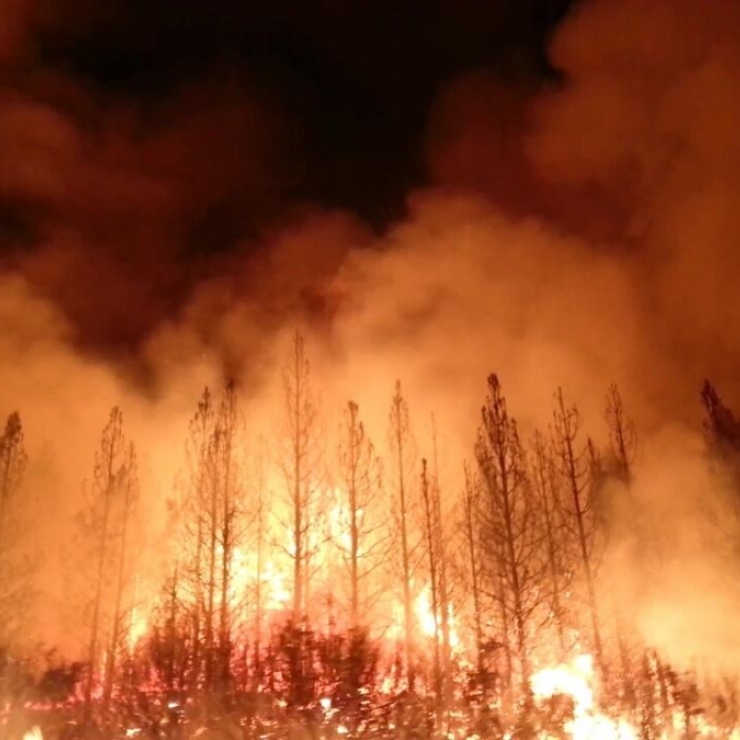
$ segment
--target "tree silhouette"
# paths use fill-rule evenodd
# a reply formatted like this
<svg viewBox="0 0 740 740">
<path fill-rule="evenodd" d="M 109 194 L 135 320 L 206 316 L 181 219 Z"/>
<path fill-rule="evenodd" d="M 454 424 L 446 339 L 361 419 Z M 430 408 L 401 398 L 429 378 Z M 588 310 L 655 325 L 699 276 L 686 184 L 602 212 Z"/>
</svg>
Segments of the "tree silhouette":
<svg viewBox="0 0 740 740">
<path fill-rule="evenodd" d="M 511 681 L 517 680 L 522 695 L 528 699 L 531 673 L 531 657 L 536 629 L 544 623 L 549 613 L 548 571 L 544 551 L 539 502 L 532 493 L 527 473 L 526 458 L 515 420 L 510 417 L 498 377 L 493 373 L 488 379 L 488 397 L 481 413 L 482 419 L 475 448 L 476 459 L 484 487 L 484 499 L 481 509 L 481 537 L 488 545 L 484 562 L 485 577 L 495 601 L 509 642 L 508 650 L 513 659 Z"/>
<path fill-rule="evenodd" d="M 191 423 L 188 449 L 190 466 L 184 504 L 184 551 L 180 556 L 190 587 L 191 595 L 193 659 L 192 676 L 193 688 L 223 689 L 229 684 L 235 611 L 239 608 L 240 596 L 233 589 L 236 550 L 242 541 L 245 528 L 241 424 L 236 387 L 228 383 L 218 404 L 214 405 L 210 391 L 205 390 Z"/>
<path fill-rule="evenodd" d="M 36 564 L 29 551 L 32 522 L 29 517 L 30 513 L 23 487 L 28 461 L 25 450 L 23 429 L 20 416 L 16 411 L 8 416 L 4 430 L 0 438 L 0 649 L 6 650 L 28 630 L 29 611 L 33 598 L 32 576 Z"/>
<path fill-rule="evenodd" d="M 119 407 L 114 407 L 102 432 L 97 452 L 86 507 L 78 518 L 83 551 L 92 569 L 89 590 L 86 595 L 90 613 L 87 653 L 87 670 L 83 690 L 86 723 L 92 719 L 93 694 L 100 678 L 101 649 L 105 646 L 106 657 L 102 673 L 103 708 L 107 710 L 115 674 L 115 658 L 122 627 L 125 566 L 129 544 L 127 536 L 129 519 L 137 493 L 135 458 L 132 446 L 127 443 L 123 430 L 123 416 Z"/>
<path fill-rule="evenodd" d="M 346 513 L 340 510 L 339 525 L 341 532 L 335 543 L 340 549 L 341 557 L 349 573 L 349 625 L 354 631 L 367 626 L 366 622 L 378 594 L 371 587 L 370 579 L 377 571 L 382 560 L 379 550 L 387 540 L 381 529 L 384 520 L 378 516 L 381 491 L 380 461 L 359 417 L 359 406 L 351 400 L 345 410 L 338 453 L 339 475 L 343 491 L 346 495 Z"/>
<path fill-rule="evenodd" d="M 319 426 L 318 409 L 311 382 L 310 365 L 306 356 L 304 338 L 297 331 L 293 338 L 288 361 L 283 371 L 283 389 L 285 430 L 279 456 L 279 462 L 284 476 L 290 512 L 290 546 L 286 549 L 293 566 L 293 620 L 297 623 L 307 616 L 309 583 L 312 572 L 312 558 L 316 549 L 316 525 L 321 485 L 324 481 L 323 461 L 323 440 Z"/>
<path fill-rule="evenodd" d="M 575 406 L 566 406 L 561 388 L 555 394 L 556 406 L 553 416 L 554 450 L 557 467 L 569 495 L 564 501 L 563 520 L 575 539 L 577 556 L 586 587 L 586 601 L 596 659 L 601 671 L 605 673 L 605 661 L 596 589 L 596 563 L 595 550 L 599 524 L 594 498 L 594 463 L 593 450 L 590 440 L 582 444 L 580 440 L 580 416 Z"/>
<path fill-rule="evenodd" d="M 564 536 L 562 516 L 561 495 L 551 449 L 542 433 L 537 431 L 534 436 L 531 447 L 531 475 L 533 491 L 539 501 L 544 532 L 544 543 L 549 580 L 549 591 L 551 595 L 552 619 L 556 630 L 558 646 L 558 660 L 564 660 L 570 646 L 566 637 L 566 626 L 567 620 L 566 609 L 567 591 L 570 579 L 567 549 L 563 547 Z"/>
<path fill-rule="evenodd" d="M 416 557 L 418 543 L 413 530 L 414 517 L 418 511 L 418 499 L 413 495 L 415 478 L 416 452 L 415 440 L 411 431 L 408 405 L 403 395 L 400 382 L 398 381 L 392 398 L 388 432 L 389 448 L 388 468 L 389 472 L 389 481 L 393 498 L 394 535 L 398 538 L 402 597 L 404 630 L 404 650 L 409 688 L 413 690 L 415 679 L 415 665 L 413 626 L 414 620 L 412 593 L 412 583 L 417 567 Z"/>
</svg>

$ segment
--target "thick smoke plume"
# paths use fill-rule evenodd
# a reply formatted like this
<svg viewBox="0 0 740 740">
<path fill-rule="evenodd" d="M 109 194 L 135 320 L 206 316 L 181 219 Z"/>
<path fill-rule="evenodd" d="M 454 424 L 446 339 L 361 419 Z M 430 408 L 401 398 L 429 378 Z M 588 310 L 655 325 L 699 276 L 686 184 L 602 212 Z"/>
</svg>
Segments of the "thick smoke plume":
<svg viewBox="0 0 740 740">
<path fill-rule="evenodd" d="M 0 194 L 4 209 L 16 219 L 1 235 L 7 247 L 0 299 L 0 412 L 21 411 L 32 465 L 31 478 L 45 550 L 56 553 L 68 539 L 99 431 L 112 404 L 123 406 L 128 433 L 139 446 L 153 538 L 160 536 L 190 414 L 202 386 L 237 377 L 245 391 L 250 434 L 271 424 L 287 337 L 296 322 L 307 333 L 326 414 L 335 419 L 348 397 L 358 401 L 374 437 L 383 440 L 394 380 L 402 379 L 423 440 L 434 412 L 441 433 L 449 485 L 455 485 L 461 460 L 469 457 L 487 372 L 496 370 L 525 432 L 548 426 L 556 386 L 580 406 L 588 431 L 603 440 L 605 388 L 616 381 L 644 437 L 632 508 L 616 506 L 612 515 L 620 533 L 610 554 L 624 592 L 638 600 L 636 627 L 678 661 L 704 660 L 730 668 L 736 645 L 724 638 L 738 596 L 720 575 L 736 568 L 735 525 L 706 468 L 700 435 L 698 393 L 703 377 L 712 376 L 731 406 L 740 400 L 736 237 L 740 229 L 740 102 L 733 88 L 740 72 L 740 11 L 731 3 L 603 1 L 579 4 L 551 39 L 550 60 L 562 78 L 547 89 L 504 83 L 484 71 L 449 81 L 438 96 L 427 134 L 430 186 L 408 194 L 406 217 L 377 234 L 357 216 L 290 201 L 291 153 L 277 112 L 250 88 L 248 74 L 222 68 L 159 100 L 145 103 L 91 89 L 83 81 L 46 69 L 33 53 L 32 10 L 21 2 L 2 5 L 0 116 Z M 660 554 L 658 572 L 645 573 L 644 546 Z M 645 528 L 632 527 L 635 508 L 646 520 Z M 42 616 L 50 640 L 61 638 Z M 58 583 L 53 564 L 44 573 Z"/>
</svg>

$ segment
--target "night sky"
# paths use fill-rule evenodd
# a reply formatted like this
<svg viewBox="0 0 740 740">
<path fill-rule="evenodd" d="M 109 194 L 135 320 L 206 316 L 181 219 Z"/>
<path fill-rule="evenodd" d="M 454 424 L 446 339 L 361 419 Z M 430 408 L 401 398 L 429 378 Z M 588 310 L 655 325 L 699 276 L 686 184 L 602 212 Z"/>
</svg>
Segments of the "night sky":
<svg viewBox="0 0 740 740">
<path fill-rule="evenodd" d="M 378 234 L 405 214 L 409 193 L 439 181 L 456 181 L 435 167 L 434 114 L 450 85 L 465 75 L 485 74 L 503 94 L 489 106 L 497 119 L 521 129 L 523 110 L 518 102 L 556 79 L 545 58 L 549 35 L 568 9 L 565 0 L 393 2 L 196 2 L 93 2 L 89 0 L 26 0 L 0 8 L 7 22 L 0 42 L 0 99 L 5 172 L 0 177 L 0 266 L 20 273 L 63 311 L 79 341 L 94 349 L 135 348 L 163 319 L 178 315 L 200 282 L 232 272 L 253 273 L 243 258 L 262 250 L 272 233 L 308 213 L 338 211 L 350 213 Z"/>
<path fill-rule="evenodd" d="M 331 207 L 351 208 L 378 225 L 399 214 L 408 188 L 429 180 L 422 150 L 434 100 L 446 83 L 469 70 L 488 69 L 508 85 L 535 84 L 552 76 L 544 54 L 548 35 L 570 5 L 566 0 L 528 0 L 514 3 L 503 0 L 437 0 L 433 2 L 341 2 L 326 0 L 311 3 L 282 0 L 268 3 L 245 3 L 232 0 L 169 2 L 106 2 L 99 8 L 69 7 L 69 21 L 58 18 L 37 33 L 44 62 L 111 95 L 127 96 L 151 108 L 185 84 L 204 75 L 233 74 L 274 115 L 286 171 L 279 205 L 306 199 Z"/>
</svg>

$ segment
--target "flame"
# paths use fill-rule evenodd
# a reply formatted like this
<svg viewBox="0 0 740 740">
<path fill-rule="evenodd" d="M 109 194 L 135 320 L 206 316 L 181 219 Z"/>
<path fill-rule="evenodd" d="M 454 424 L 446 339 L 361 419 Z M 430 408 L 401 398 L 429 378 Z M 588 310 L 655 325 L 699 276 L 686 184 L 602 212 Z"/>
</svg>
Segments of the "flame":
<svg viewBox="0 0 740 740">
<path fill-rule="evenodd" d="M 266 612 L 282 612 L 290 602 L 291 595 L 286 585 L 287 574 L 277 567 L 273 559 L 268 559 L 259 566 L 257 553 L 239 547 L 234 550 L 232 558 L 232 568 L 233 576 L 231 586 L 230 600 L 234 606 L 238 605 L 244 594 L 254 591 L 259 584 L 262 592 L 263 608 Z"/>
<path fill-rule="evenodd" d="M 145 637 L 149 629 L 149 622 L 143 609 L 139 607 L 134 607 L 131 611 L 130 621 L 128 633 L 128 644 L 129 650 L 133 650 L 141 639 Z"/>
<path fill-rule="evenodd" d="M 431 609 L 430 600 L 428 589 L 423 589 L 415 601 L 414 610 L 421 630 L 426 637 L 435 637 L 437 629 L 437 621 L 436 616 Z"/>
<path fill-rule="evenodd" d="M 421 590 L 414 603 L 414 611 L 420 627 L 421 631 L 425 637 L 434 638 L 438 636 L 438 615 L 435 614 L 431 604 L 430 588 L 427 586 Z M 454 649 L 460 646 L 460 640 L 456 624 L 456 620 L 454 612 L 450 605 L 447 621 L 449 632 L 450 647 Z"/>
<path fill-rule="evenodd" d="M 589 655 L 580 655 L 567 664 L 552 668 L 547 668 L 535 673 L 531 680 L 531 688 L 536 699 L 541 700 L 560 695 L 570 697 L 574 705 L 573 718 L 566 722 L 565 730 L 573 740 L 638 740 L 638 732 L 631 724 L 621 719 L 613 720 L 599 712 L 595 704 L 593 656 Z M 546 734 L 542 740 L 548 740 L 551 736 Z"/>
</svg>

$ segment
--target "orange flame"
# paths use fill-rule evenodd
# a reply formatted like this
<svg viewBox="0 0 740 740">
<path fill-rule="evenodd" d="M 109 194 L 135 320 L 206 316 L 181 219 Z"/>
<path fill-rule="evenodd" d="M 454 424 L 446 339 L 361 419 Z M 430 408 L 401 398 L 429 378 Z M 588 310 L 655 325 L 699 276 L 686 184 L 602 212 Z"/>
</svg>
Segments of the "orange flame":
<svg viewBox="0 0 740 740">
<path fill-rule="evenodd" d="M 638 740 L 638 732 L 631 724 L 623 720 L 612 720 L 599 712 L 595 705 L 593 656 L 581 655 L 573 659 L 570 664 L 541 670 L 532 677 L 531 684 L 536 699 L 546 699 L 559 694 L 570 697 L 574 704 L 574 715 L 566 724 L 564 729 L 573 740 Z M 546 735 L 541 740 L 555 740 L 554 736 Z"/>
</svg>

